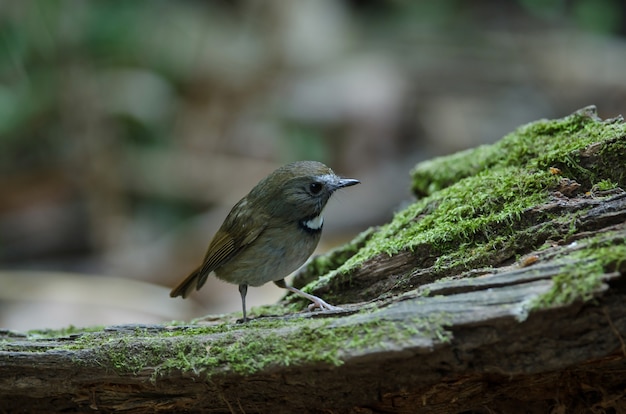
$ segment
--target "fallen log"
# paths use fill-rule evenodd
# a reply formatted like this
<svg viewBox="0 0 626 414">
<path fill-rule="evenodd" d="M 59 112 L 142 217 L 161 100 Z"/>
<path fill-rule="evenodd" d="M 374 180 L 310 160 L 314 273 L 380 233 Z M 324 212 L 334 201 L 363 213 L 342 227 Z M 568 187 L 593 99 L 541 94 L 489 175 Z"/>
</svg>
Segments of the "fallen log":
<svg viewBox="0 0 626 414">
<path fill-rule="evenodd" d="M 291 295 L 275 306 L 252 309 L 252 322 L 238 325 L 234 314 L 210 317 L 188 323 L 102 327 L 56 331 L 0 332 L 0 411 L 133 412 L 183 411 L 192 412 L 311 412 L 352 413 L 383 412 L 465 413 L 626 412 L 626 371 L 626 191 L 626 126 L 621 119 L 600 120 L 591 106 L 562 119 L 527 124 L 495 144 L 422 163 L 412 171 L 417 200 L 385 225 L 365 232 L 350 243 L 310 262 L 295 278 L 295 285 L 343 305 L 344 311 L 321 313 L 301 312 L 305 304 Z"/>
</svg>

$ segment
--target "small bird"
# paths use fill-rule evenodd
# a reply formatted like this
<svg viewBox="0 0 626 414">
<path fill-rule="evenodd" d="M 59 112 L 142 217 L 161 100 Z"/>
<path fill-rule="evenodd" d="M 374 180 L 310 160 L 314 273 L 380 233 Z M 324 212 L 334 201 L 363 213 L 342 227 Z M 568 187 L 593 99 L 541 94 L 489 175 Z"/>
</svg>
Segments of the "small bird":
<svg viewBox="0 0 626 414">
<path fill-rule="evenodd" d="M 318 307 L 323 310 L 339 310 L 318 297 L 308 294 L 286 284 L 284 277 L 299 268 L 311 255 L 319 242 L 323 225 L 323 210 L 332 194 L 338 189 L 359 184 L 358 180 L 338 177 L 329 167 L 317 161 L 299 161 L 282 166 L 262 180 L 242 199 L 233 207 L 210 243 L 202 264 L 171 291 L 170 296 L 186 298 L 194 288 L 198 290 L 203 286 L 212 271 L 218 279 L 238 285 L 242 302 L 243 322 L 248 321 L 245 302 L 248 286 L 259 286 L 272 281 L 279 287 L 289 290 L 312 301 L 311 309 Z"/>
</svg>

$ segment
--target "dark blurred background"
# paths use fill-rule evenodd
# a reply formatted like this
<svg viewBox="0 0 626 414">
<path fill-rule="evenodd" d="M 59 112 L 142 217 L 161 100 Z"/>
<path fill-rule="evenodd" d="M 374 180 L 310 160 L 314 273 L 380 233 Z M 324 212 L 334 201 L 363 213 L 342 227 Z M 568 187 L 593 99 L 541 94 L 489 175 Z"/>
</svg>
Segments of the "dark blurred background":
<svg viewBox="0 0 626 414">
<path fill-rule="evenodd" d="M 361 179 L 362 185 L 345 190 L 329 202 L 321 251 L 343 242 L 368 226 L 383 223 L 408 199 L 409 170 L 417 161 L 494 141 L 520 125 L 540 118 L 561 117 L 589 104 L 596 104 L 603 118 L 626 113 L 626 6 L 622 0 L 500 0 L 377 1 L 373 0 L 229 1 L 0 1 L 0 328 L 20 329 L 187 319 L 207 313 L 241 310 L 237 288 L 214 280 L 189 300 L 169 299 L 168 290 L 197 265 L 230 207 L 275 167 L 292 160 L 313 159 L 328 163 L 338 174 Z M 251 305 L 274 303 L 284 292 L 271 285 L 248 292 Z"/>
</svg>

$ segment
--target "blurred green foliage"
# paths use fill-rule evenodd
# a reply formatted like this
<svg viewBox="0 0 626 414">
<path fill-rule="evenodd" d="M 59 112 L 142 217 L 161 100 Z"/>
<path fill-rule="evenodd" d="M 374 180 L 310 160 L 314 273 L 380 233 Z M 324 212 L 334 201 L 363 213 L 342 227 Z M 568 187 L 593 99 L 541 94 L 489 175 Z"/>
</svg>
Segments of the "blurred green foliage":
<svg viewBox="0 0 626 414">
<path fill-rule="evenodd" d="M 67 155 L 68 149 L 68 119 L 82 114 L 81 102 L 75 102 L 77 89 L 89 84 L 96 89 L 84 99 L 95 99 L 103 116 L 116 118 L 115 133 L 132 144 L 148 145 L 165 143 L 171 130 L 177 104 L 193 99 L 199 49 L 214 48 L 210 61 L 199 66 L 200 70 L 214 72 L 213 80 L 236 83 L 261 63 L 264 55 L 271 54 L 269 29 L 271 22 L 255 2 L 132 1 L 85 2 L 61 0 L 4 2 L 0 10 L 0 170 L 5 172 L 42 163 L 48 164 Z M 355 17 L 357 26 L 377 20 L 384 30 L 406 31 L 414 29 L 416 24 L 452 29 L 460 25 L 483 24 L 472 19 L 471 12 L 474 2 L 446 1 L 347 2 Z M 520 9 L 543 18 L 568 19 L 583 28 L 602 33 L 614 33 L 621 30 L 623 7 L 618 0 L 517 0 Z M 303 137 L 315 132 L 286 128 L 285 134 L 295 133 L 295 139 L 308 149 L 312 141 Z M 110 87 L 125 81 L 126 91 Z M 123 69 L 125 73 L 111 73 Z"/>
<path fill-rule="evenodd" d="M 623 3 L 618 0 L 576 0 L 573 5 L 573 17 L 580 27 L 595 32 L 605 34 L 614 34 L 618 32 L 622 24 L 623 14 Z"/>
<path fill-rule="evenodd" d="M 457 80 L 461 94 L 472 87 L 491 101 L 483 90 L 505 78 L 476 86 L 462 77 L 515 57 L 524 62 L 524 52 L 516 51 L 514 42 L 500 44 L 499 30 L 521 15 L 530 29 L 546 22 L 581 28 L 604 35 L 624 32 L 624 5 L 617 0 L 518 0 L 514 2 L 445 0 L 437 1 L 310 1 L 298 10 L 293 2 L 136 0 L 132 1 L 22 0 L 0 3 L 0 189 L 4 194 L 24 189 L 21 183 L 5 185 L 4 177 L 29 176 L 30 183 L 49 185 L 38 196 L 26 197 L 5 209 L 18 210 L 28 203 L 38 203 L 50 193 L 49 187 L 65 189 L 67 205 L 78 201 L 91 206 L 89 223 L 108 229 L 104 216 L 114 222 L 119 215 L 148 218 L 167 226 L 200 210 L 226 192 L 217 190 L 215 198 L 193 197 L 222 178 L 200 181 L 212 173 L 187 166 L 187 157 L 208 168 L 214 156 L 256 158 L 273 162 L 307 158 L 336 162 L 342 153 L 351 153 L 353 165 L 373 163 L 365 152 L 384 152 L 390 163 L 406 142 L 424 140 L 419 129 L 419 111 L 433 102 L 445 111 L 451 110 L 443 102 L 457 102 L 457 94 L 441 97 L 455 87 L 448 84 Z M 161 159 L 169 160 L 170 150 L 180 156 L 171 171 L 193 170 L 198 181 L 180 191 L 178 199 L 149 180 L 133 179 L 151 175 Z M 323 71 L 315 86 L 355 82 L 337 92 L 358 94 L 372 84 L 374 92 L 364 104 L 357 98 L 342 100 L 331 87 L 318 94 L 315 103 L 290 95 L 300 82 Z M 371 101 L 394 94 L 398 106 L 376 107 L 373 121 Z M 359 140 L 381 119 L 390 123 L 371 133 L 370 140 L 387 140 L 383 146 Z M 161 185 L 172 187 L 188 185 L 190 173 Z M 359 72 L 362 61 L 373 63 L 375 75 Z M 506 91 L 498 90 L 493 96 L 518 95 L 518 84 Z M 526 96 L 537 97 L 539 86 L 526 86 Z M 399 151 L 379 151 L 397 139 Z M 143 170 L 134 159 L 144 155 L 150 159 Z M 513 66 L 526 80 L 533 71 Z M 311 110 L 322 108 L 323 116 L 310 115 Z M 491 36 L 486 27 L 494 27 L 496 42 Z M 469 62 L 468 71 L 454 68 Z M 153 189 L 137 188 L 149 182 Z M 299 31 L 312 20 L 317 24 Z M 332 76 L 342 69 L 340 81 Z M 466 100 L 474 107 L 475 95 Z M 52 170 L 59 182 L 51 183 Z M 355 156 L 355 147 L 366 148 Z M 501 61 L 492 57 L 503 53 Z"/>
</svg>

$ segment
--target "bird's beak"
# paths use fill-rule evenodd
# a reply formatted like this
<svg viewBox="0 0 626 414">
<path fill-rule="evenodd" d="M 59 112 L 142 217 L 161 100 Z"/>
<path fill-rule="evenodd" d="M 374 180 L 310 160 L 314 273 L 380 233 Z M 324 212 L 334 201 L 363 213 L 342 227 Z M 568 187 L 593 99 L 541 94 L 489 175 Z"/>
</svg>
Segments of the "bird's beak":
<svg viewBox="0 0 626 414">
<path fill-rule="evenodd" d="M 336 187 L 338 189 L 340 188 L 352 186 L 360 183 L 360 181 L 355 179 L 341 178 L 337 180 Z"/>
</svg>

